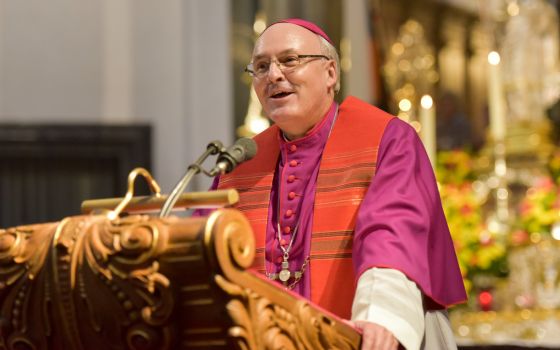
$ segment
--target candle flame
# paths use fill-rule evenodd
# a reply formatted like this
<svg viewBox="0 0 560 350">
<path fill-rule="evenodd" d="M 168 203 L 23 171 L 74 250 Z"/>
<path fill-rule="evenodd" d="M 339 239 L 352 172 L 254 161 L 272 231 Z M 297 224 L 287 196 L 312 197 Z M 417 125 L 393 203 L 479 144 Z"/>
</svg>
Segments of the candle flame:
<svg viewBox="0 0 560 350">
<path fill-rule="evenodd" d="M 493 65 L 498 65 L 500 62 L 500 57 L 499 53 L 495 51 L 491 51 L 488 55 L 488 62 Z"/>
<path fill-rule="evenodd" d="M 407 112 L 411 110 L 412 104 L 410 100 L 405 98 L 401 100 L 400 100 L 398 105 L 400 110 Z"/>
<path fill-rule="evenodd" d="M 430 109 L 433 105 L 433 100 L 431 96 L 429 95 L 423 95 L 420 102 L 422 108 L 426 109 Z"/>
</svg>

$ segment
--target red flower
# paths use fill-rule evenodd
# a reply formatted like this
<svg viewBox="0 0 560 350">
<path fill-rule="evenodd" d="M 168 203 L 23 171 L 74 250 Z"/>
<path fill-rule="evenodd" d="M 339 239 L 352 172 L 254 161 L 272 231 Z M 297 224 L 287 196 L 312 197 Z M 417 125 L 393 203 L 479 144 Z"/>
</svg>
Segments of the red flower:
<svg viewBox="0 0 560 350">
<path fill-rule="evenodd" d="M 525 243 L 529 240 L 529 235 L 526 231 L 522 230 L 517 230 L 511 234 L 511 238 L 512 244 L 517 245 L 521 245 Z"/>
<path fill-rule="evenodd" d="M 464 204 L 461 208 L 460 210 L 461 214 L 466 215 L 473 213 L 473 207 L 467 204 Z"/>
</svg>

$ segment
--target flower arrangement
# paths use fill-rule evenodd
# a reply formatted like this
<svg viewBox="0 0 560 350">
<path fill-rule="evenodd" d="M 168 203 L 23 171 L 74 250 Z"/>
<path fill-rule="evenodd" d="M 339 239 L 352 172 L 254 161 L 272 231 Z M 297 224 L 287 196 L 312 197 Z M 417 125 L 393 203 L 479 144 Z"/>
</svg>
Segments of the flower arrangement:
<svg viewBox="0 0 560 350">
<path fill-rule="evenodd" d="M 440 182 L 440 192 L 443 207 L 454 243 L 465 287 L 469 293 L 473 288 L 473 279 L 477 274 L 484 273 L 496 276 L 503 275 L 506 257 L 506 243 L 496 239 L 496 233 L 489 230 L 485 222 L 480 201 L 475 192 L 472 185 L 476 177 L 472 166 L 473 162 L 471 156 L 466 152 L 456 150 L 438 153 L 437 176 Z"/>
<path fill-rule="evenodd" d="M 530 187 L 521 196 L 516 212 L 511 217 L 515 220 L 508 223 L 508 231 L 504 233 L 504 226 L 496 221 L 486 212 L 485 207 L 492 211 L 493 202 L 485 202 L 488 195 L 495 195 L 490 184 L 491 177 L 479 179 L 475 171 L 474 160 L 467 152 L 459 151 L 443 152 L 439 154 L 436 172 L 439 183 L 443 207 L 454 243 L 465 286 L 471 297 L 475 294 L 479 296 L 497 294 L 503 298 L 505 292 L 493 290 L 499 283 L 499 279 L 507 274 L 508 253 L 510 248 L 536 244 L 551 236 L 560 240 L 560 148 L 553 151 L 548 163 L 549 175 L 532 178 Z M 479 307 L 484 310 L 482 303 L 479 299 Z M 501 232 L 492 232 L 497 229 Z M 489 303 L 488 308 L 493 308 Z"/>
<path fill-rule="evenodd" d="M 473 181 L 476 179 L 476 175 L 474 171 L 474 162 L 470 154 L 464 151 L 458 150 L 454 150 L 450 151 L 446 151 L 438 152 L 437 156 L 436 171 L 437 177 L 439 182 L 445 184 L 453 184 L 458 185 Z"/>
<path fill-rule="evenodd" d="M 560 220 L 560 199 L 558 186 L 551 177 L 542 177 L 536 180 L 533 186 L 528 189 L 526 194 L 520 203 L 519 208 L 519 229 L 512 234 L 511 241 L 512 245 L 520 245 L 528 243 L 531 235 L 544 236 L 550 235 L 552 226 L 554 224 Z"/>
<path fill-rule="evenodd" d="M 472 188 L 472 184 L 468 182 L 460 185 L 450 184 L 441 185 L 441 195 L 444 210 L 456 251 L 465 286 L 469 293 L 472 288 L 472 280 L 476 274 L 483 273 L 494 275 L 500 275 L 504 273 L 502 267 L 505 263 L 506 249 L 505 243 L 497 239 L 495 232 L 491 232 L 484 223 L 481 206 Z"/>
</svg>

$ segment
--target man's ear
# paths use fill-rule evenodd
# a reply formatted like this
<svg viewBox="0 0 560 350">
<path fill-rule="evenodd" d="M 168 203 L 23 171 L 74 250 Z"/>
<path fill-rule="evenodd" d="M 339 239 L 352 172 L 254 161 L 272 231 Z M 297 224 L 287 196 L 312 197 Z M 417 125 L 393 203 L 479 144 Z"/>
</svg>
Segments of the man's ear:
<svg viewBox="0 0 560 350">
<path fill-rule="evenodd" d="M 334 60 L 330 60 L 326 63 L 328 64 L 327 72 L 328 76 L 327 81 L 327 87 L 334 89 L 336 85 L 337 78 L 336 64 Z"/>
</svg>

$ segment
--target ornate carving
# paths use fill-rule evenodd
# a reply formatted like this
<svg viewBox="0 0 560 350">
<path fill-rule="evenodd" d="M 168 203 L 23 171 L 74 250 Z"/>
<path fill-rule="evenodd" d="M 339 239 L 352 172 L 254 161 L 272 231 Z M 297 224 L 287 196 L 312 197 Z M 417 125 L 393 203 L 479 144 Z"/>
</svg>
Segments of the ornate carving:
<svg viewBox="0 0 560 350">
<path fill-rule="evenodd" d="M 296 298 L 288 294 L 278 286 L 264 281 L 256 276 L 240 269 L 230 268 L 236 265 L 240 268 L 249 267 L 253 259 L 254 245 L 252 234 L 248 235 L 246 218 L 233 211 L 227 216 L 217 214 L 209 219 L 210 225 L 213 229 L 212 233 L 206 232 L 215 241 L 216 255 L 224 274 L 214 276 L 215 283 L 229 296 L 226 309 L 234 324 L 228 329 L 228 334 L 237 349 L 268 349 L 272 350 L 287 349 L 357 349 L 360 340 L 354 332 L 354 337 L 348 337 L 341 331 L 348 326 L 327 316 L 301 298 Z"/>
<path fill-rule="evenodd" d="M 34 285 L 41 285 L 43 279 L 40 273 L 41 267 L 48 253 L 48 247 L 39 243 L 45 241 L 50 241 L 54 232 L 55 224 L 45 224 L 33 226 L 22 226 L 0 231 L 0 300 L 5 301 L 1 304 L 0 315 L 0 346 L 9 349 L 37 349 L 40 341 L 37 337 L 31 337 L 28 333 L 30 325 L 35 326 L 33 318 L 28 316 L 34 311 L 36 305 L 31 298 L 31 290 Z M 37 327 L 42 327 L 48 332 L 50 324 L 48 319 Z M 48 285 L 43 286 L 46 290 Z"/>
<path fill-rule="evenodd" d="M 218 275 L 215 279 L 216 283 L 227 293 L 234 298 L 226 304 L 226 309 L 235 324 L 230 328 L 228 333 L 237 349 L 241 350 L 250 349 L 268 349 L 272 350 L 289 349 L 357 349 L 357 344 L 351 340 L 340 336 L 333 321 L 329 317 L 319 314 L 307 301 L 299 300 L 293 304 L 293 310 L 288 310 L 279 306 L 267 298 L 259 295 L 248 288 L 244 289 L 235 284 L 226 281 L 223 277 Z"/>
<path fill-rule="evenodd" d="M 204 346 L 216 349 L 323 349 L 329 348 L 356 349 L 359 343 L 359 336 L 349 326 L 323 313 L 303 299 L 295 297 L 246 269 L 254 259 L 254 244 L 249 224 L 243 215 L 235 210 L 219 210 L 207 218 L 159 218 L 137 215 L 111 220 L 99 215 L 69 217 L 57 223 L 33 225 L 0 230 L 0 349 L 89 349 L 112 348 L 143 349 L 197 349 Z"/>
<path fill-rule="evenodd" d="M 169 280 L 159 272 L 159 265 L 155 251 L 158 247 L 159 229 L 155 223 L 148 223 L 148 218 L 139 216 L 110 222 L 102 216 L 83 216 L 64 219 L 61 223 L 20 227 L 0 231 L 0 277 L 3 282 L 0 286 L 2 305 L 2 345 L 8 348 L 37 348 L 39 343 L 48 344 L 53 328 L 58 329 L 65 336 L 59 342 L 74 349 L 88 348 L 83 341 L 83 335 L 89 332 L 98 333 L 109 344 L 118 345 L 122 338 L 121 333 L 107 330 L 106 313 L 111 312 L 113 320 L 112 325 L 119 325 L 130 348 L 154 349 L 165 348 L 169 343 L 169 326 L 164 326 L 173 309 L 173 300 L 169 288 Z M 110 296 L 110 303 L 105 306 L 102 300 Z M 33 323 L 33 329 L 28 326 L 31 320 L 38 321 Z M 37 343 L 34 338 L 40 339 Z"/>
<path fill-rule="evenodd" d="M 90 269 L 93 275 L 99 276 L 117 301 L 116 307 L 122 316 L 121 321 L 127 344 L 132 349 L 154 349 L 167 348 L 170 340 L 170 328 L 165 324 L 169 319 L 173 309 L 173 299 L 169 288 L 170 282 L 164 275 L 159 272 L 160 265 L 157 259 L 161 233 L 157 223 L 145 216 L 133 216 L 111 222 L 104 220 L 102 229 L 95 225 L 81 237 L 82 248 L 78 256 L 79 261 L 87 262 L 84 267 Z M 88 305 L 92 305 L 91 299 L 96 297 L 90 294 L 96 290 L 87 286 L 88 279 L 82 276 L 88 272 L 82 270 L 80 275 L 84 285 L 81 289 L 80 297 Z M 91 316 L 96 313 L 89 310 Z"/>
</svg>

